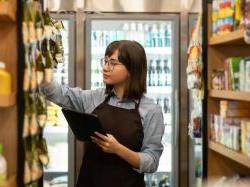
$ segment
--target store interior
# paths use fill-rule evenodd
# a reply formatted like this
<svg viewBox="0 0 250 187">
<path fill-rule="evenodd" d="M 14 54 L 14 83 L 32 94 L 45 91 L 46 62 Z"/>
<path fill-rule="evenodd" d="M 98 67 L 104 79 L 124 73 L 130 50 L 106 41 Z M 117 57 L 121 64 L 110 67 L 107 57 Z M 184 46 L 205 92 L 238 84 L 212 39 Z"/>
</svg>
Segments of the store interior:
<svg viewBox="0 0 250 187">
<path fill-rule="evenodd" d="M 112 42 L 119 40 L 134 40 L 142 45 L 146 53 L 147 63 L 146 96 L 151 98 L 162 110 L 164 125 L 164 130 L 161 142 L 164 148 L 156 172 L 144 174 L 145 187 L 243 187 L 250 186 L 250 109 L 250 64 L 250 19 L 250 0 L 135 0 L 18 0 L 0 0 L 0 187 L 75 187 L 85 152 L 86 144 L 75 136 L 62 112 L 62 108 L 46 99 L 41 87 L 44 80 L 87 90 L 105 88 L 100 60 L 105 56 L 106 47 Z"/>
</svg>

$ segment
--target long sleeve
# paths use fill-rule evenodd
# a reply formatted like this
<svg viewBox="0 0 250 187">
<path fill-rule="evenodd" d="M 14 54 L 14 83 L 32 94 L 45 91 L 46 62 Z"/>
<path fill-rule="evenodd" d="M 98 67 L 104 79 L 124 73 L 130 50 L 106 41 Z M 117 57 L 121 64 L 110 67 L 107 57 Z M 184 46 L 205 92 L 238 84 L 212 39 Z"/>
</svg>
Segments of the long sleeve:
<svg viewBox="0 0 250 187">
<path fill-rule="evenodd" d="M 96 106 L 104 99 L 104 91 L 103 89 L 93 90 L 81 90 L 83 89 L 77 87 L 75 88 L 69 88 L 71 87 L 65 85 L 61 85 L 58 83 L 54 81 L 54 82 L 42 86 L 42 92 L 45 94 L 47 99 L 51 101 L 64 108 L 70 109 L 76 111 L 89 113 L 93 111 Z"/>
<path fill-rule="evenodd" d="M 158 105 L 154 105 L 156 106 L 150 111 L 148 113 L 145 117 L 144 126 L 144 138 L 142 148 L 140 153 L 139 151 L 140 165 L 139 172 L 145 172 L 149 173 L 154 172 L 156 171 L 158 166 L 160 157 L 163 151 L 163 146 L 161 142 L 163 134 L 164 134 L 164 128 L 163 115 L 161 109 Z"/>
</svg>

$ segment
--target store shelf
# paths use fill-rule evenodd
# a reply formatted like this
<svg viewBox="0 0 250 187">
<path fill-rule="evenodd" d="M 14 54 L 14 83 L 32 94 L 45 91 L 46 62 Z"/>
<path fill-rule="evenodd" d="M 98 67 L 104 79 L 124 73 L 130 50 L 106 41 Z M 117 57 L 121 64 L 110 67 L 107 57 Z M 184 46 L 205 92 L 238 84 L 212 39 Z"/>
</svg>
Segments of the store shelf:
<svg viewBox="0 0 250 187">
<path fill-rule="evenodd" d="M 163 54 L 166 55 L 172 55 L 172 48 L 170 47 L 146 47 L 144 48 L 146 53 L 146 54 L 159 55 Z M 104 55 L 106 48 L 104 47 L 94 47 L 91 49 L 91 53 L 95 55 Z"/>
<path fill-rule="evenodd" d="M 0 0 L 0 22 L 15 22 L 15 12 L 10 2 L 6 1 L 1 2 Z"/>
<path fill-rule="evenodd" d="M 208 147 L 212 150 L 232 160 L 238 163 L 239 163 L 244 166 L 250 168 L 250 157 L 241 153 L 228 148 L 218 143 L 212 142 L 214 141 L 209 141 Z"/>
<path fill-rule="evenodd" d="M 9 95 L 1 95 L 0 93 L 0 108 L 3 107 L 9 107 L 15 105 L 16 101 L 16 93 L 12 93 Z"/>
<path fill-rule="evenodd" d="M 248 101 L 250 102 L 250 92 L 235 91 L 219 90 L 210 90 L 209 92 L 209 96 L 211 97 L 225 99 L 233 100 Z"/>
<path fill-rule="evenodd" d="M 209 43 L 209 45 L 223 45 L 238 44 L 242 44 L 246 43 L 244 41 L 244 30 L 238 30 L 225 34 L 221 35 L 210 38 Z"/>
<path fill-rule="evenodd" d="M 172 92 L 172 87 L 170 86 L 148 86 L 147 89 L 147 94 L 150 94 L 148 95 L 153 94 L 171 94 Z"/>
<path fill-rule="evenodd" d="M 17 177 L 13 176 L 9 178 L 6 183 L 0 185 L 0 187 L 16 187 L 17 186 L 16 182 L 16 178 Z"/>
<path fill-rule="evenodd" d="M 46 125 L 46 127 L 44 129 L 44 133 L 47 134 L 67 134 L 68 132 L 68 126 L 58 125 L 59 126 Z"/>
</svg>

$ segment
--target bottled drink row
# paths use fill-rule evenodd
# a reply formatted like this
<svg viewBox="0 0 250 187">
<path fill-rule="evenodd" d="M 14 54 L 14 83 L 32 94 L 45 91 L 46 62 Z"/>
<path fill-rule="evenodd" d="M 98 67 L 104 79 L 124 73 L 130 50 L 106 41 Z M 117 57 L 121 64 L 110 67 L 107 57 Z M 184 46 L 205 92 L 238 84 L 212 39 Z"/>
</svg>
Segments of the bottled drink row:
<svg viewBox="0 0 250 187">
<path fill-rule="evenodd" d="M 145 174 L 144 179 L 146 186 L 147 187 L 170 187 L 170 173 L 158 172 L 151 174 Z"/>
<path fill-rule="evenodd" d="M 147 47 L 170 47 L 171 45 L 171 23 L 156 23 L 152 24 L 139 22 L 132 22 L 130 23 L 124 23 L 121 27 L 120 29 L 114 30 L 93 30 L 91 33 L 91 46 L 94 47 L 105 47 L 112 41 L 125 39 L 138 41 L 142 46 Z"/>
<path fill-rule="evenodd" d="M 171 84 L 171 64 L 169 59 L 151 59 L 148 61 L 147 78 L 147 86 L 170 86 Z M 93 88 L 100 87 L 104 86 L 103 81 L 102 73 L 102 69 L 99 62 L 98 58 L 92 60 L 91 73 L 91 87 Z"/>
<path fill-rule="evenodd" d="M 169 59 L 150 59 L 149 62 L 147 71 L 147 85 L 150 86 L 170 86 L 171 84 L 171 65 L 169 61 Z"/>
<path fill-rule="evenodd" d="M 170 100 L 171 102 L 170 97 L 169 95 L 169 97 L 163 96 L 165 97 L 161 96 L 163 97 L 154 97 L 154 99 L 155 103 L 156 103 L 162 107 L 162 112 L 166 114 L 171 112 L 171 105 Z"/>
</svg>

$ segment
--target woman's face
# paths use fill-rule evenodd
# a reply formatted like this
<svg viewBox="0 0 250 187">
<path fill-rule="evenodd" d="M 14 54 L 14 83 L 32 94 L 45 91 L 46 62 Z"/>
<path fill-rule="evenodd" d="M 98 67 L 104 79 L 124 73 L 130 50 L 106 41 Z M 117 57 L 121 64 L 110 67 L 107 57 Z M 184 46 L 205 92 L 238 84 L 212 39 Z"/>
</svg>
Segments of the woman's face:
<svg viewBox="0 0 250 187">
<path fill-rule="evenodd" d="M 103 80 L 105 84 L 110 85 L 115 85 L 113 86 L 120 85 L 125 85 L 126 82 L 128 78 L 129 74 L 128 70 L 127 69 L 120 61 L 119 63 L 118 56 L 118 50 L 117 50 L 109 57 L 108 58 L 108 63 L 105 64 L 103 68 Z"/>
</svg>

